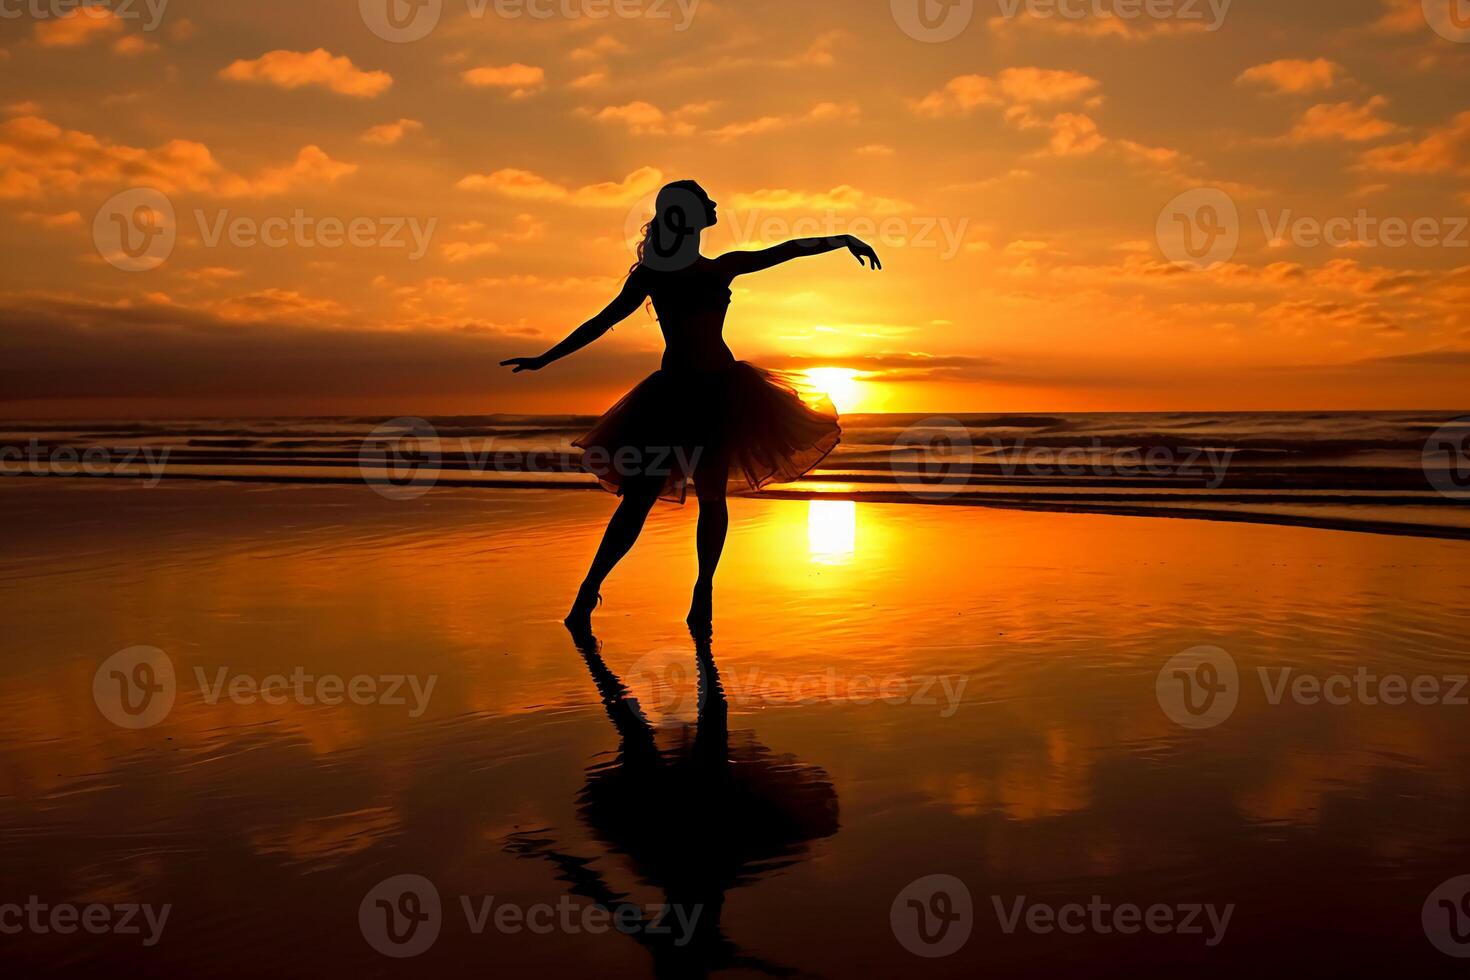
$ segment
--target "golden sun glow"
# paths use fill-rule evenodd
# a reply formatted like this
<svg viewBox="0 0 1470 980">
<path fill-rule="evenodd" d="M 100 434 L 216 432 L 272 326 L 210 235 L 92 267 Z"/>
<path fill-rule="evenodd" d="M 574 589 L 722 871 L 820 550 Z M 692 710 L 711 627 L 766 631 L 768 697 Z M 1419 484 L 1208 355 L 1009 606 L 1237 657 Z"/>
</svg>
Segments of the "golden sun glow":
<svg viewBox="0 0 1470 980">
<path fill-rule="evenodd" d="M 821 564 L 845 564 L 853 560 L 856 548 L 856 504 L 852 501 L 814 501 L 809 502 L 808 523 L 809 556 L 812 561 Z"/>
<path fill-rule="evenodd" d="M 856 411 L 865 398 L 867 385 L 859 378 L 859 372 L 849 369 L 831 367 L 810 368 L 804 372 L 807 383 L 818 392 L 826 394 L 840 413 Z"/>
</svg>

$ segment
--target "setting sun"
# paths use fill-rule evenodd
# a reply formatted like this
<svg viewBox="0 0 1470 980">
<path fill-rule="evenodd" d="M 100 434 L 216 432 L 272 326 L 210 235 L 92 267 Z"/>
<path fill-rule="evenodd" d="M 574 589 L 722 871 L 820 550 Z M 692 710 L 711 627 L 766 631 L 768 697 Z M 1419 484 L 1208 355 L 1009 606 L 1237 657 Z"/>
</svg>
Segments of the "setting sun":
<svg viewBox="0 0 1470 980">
<path fill-rule="evenodd" d="M 846 413 L 856 411 L 865 399 L 867 386 L 859 379 L 859 372 L 849 369 L 830 367 L 807 369 L 804 373 L 806 381 L 815 391 L 827 395 L 839 412 Z"/>
</svg>

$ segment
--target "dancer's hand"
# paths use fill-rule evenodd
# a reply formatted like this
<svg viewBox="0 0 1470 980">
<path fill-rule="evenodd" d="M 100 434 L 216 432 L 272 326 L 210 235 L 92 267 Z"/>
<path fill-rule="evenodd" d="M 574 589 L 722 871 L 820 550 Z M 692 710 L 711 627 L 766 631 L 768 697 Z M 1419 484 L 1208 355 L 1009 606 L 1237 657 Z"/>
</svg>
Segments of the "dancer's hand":
<svg viewBox="0 0 1470 980">
<path fill-rule="evenodd" d="M 500 366 L 513 368 L 513 373 L 520 373 L 524 371 L 538 371 L 544 368 L 547 364 L 543 357 L 517 357 L 500 362 Z"/>
<path fill-rule="evenodd" d="M 852 236 L 847 236 L 847 245 L 850 251 L 858 260 L 860 264 L 864 264 L 864 259 L 867 259 L 868 267 L 875 271 L 881 270 L 882 265 L 874 249 L 863 241 Z"/>
</svg>

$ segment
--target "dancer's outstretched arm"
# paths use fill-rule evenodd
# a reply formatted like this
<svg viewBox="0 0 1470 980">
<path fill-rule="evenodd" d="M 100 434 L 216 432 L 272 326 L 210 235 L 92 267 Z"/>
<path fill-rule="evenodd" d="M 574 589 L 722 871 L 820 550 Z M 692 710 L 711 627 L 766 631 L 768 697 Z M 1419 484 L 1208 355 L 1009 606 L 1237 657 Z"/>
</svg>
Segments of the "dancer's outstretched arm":
<svg viewBox="0 0 1470 980">
<path fill-rule="evenodd" d="M 866 258 L 868 267 L 874 270 L 881 270 L 882 266 L 874 249 L 854 236 L 844 235 L 834 237 L 795 239 L 760 251 L 740 251 L 727 253 L 716 260 L 732 277 L 759 271 L 805 256 L 821 254 L 844 248 L 848 249 L 862 265 Z"/>
<path fill-rule="evenodd" d="M 511 358 L 501 362 L 501 366 L 513 367 L 515 374 L 524 371 L 537 371 L 558 360 L 570 355 L 594 342 L 614 326 L 635 312 L 648 296 L 646 281 L 636 270 L 628 279 L 618 296 L 599 313 L 576 329 L 565 339 L 540 356 Z"/>
</svg>

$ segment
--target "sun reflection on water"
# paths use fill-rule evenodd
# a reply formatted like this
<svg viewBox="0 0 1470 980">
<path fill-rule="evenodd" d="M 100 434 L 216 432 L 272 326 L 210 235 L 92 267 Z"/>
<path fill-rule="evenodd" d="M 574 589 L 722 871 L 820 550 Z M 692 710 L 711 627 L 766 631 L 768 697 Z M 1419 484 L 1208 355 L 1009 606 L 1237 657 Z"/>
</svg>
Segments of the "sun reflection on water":
<svg viewBox="0 0 1470 980">
<path fill-rule="evenodd" d="M 808 524 L 809 559 L 816 563 L 834 565 L 852 563 L 856 548 L 856 503 L 852 501 L 814 501 L 809 501 Z"/>
</svg>

